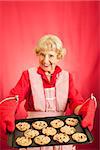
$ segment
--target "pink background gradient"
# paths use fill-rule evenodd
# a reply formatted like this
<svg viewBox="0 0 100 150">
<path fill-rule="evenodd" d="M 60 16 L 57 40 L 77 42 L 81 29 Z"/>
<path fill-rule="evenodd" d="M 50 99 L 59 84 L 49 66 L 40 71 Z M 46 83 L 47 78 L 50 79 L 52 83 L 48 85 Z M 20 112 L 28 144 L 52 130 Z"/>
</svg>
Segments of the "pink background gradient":
<svg viewBox="0 0 100 150">
<path fill-rule="evenodd" d="M 19 79 L 23 70 L 32 67 L 36 65 L 38 61 L 36 57 L 34 52 L 34 48 L 38 39 L 45 34 L 49 33 L 58 35 L 62 40 L 64 42 L 64 46 L 69 50 L 63 61 L 59 65 L 63 68 L 69 70 L 73 74 L 75 82 L 76 87 L 81 93 L 84 98 L 88 98 L 92 92 L 96 97 L 99 103 L 99 81 L 98 83 L 99 77 L 99 46 L 99 10 L 100 2 L 90 1 L 91 2 L 83 1 L 85 2 L 80 1 L 76 2 L 64 1 L 42 1 L 38 2 L 32 1 L 30 2 L 26 1 L 18 2 L 13 2 L 7 1 L 9 2 L 0 2 L 0 99 L 2 99 L 8 95 L 10 89 L 13 88 Z M 92 133 L 94 136 L 94 143 L 87 145 L 79 145 L 78 148 L 80 150 L 99 150 L 99 140 L 98 127 L 99 129 L 98 116 L 99 110 L 97 109 L 95 121 L 94 126 Z M 1 150 L 8 150 L 8 148 L 3 148 L 1 144 Z"/>
</svg>

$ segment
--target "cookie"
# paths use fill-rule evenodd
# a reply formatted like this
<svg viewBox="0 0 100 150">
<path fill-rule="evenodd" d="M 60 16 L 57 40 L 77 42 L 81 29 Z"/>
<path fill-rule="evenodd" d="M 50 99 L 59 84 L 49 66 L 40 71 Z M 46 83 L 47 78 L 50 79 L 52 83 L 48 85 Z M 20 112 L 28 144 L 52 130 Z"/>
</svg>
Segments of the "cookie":
<svg viewBox="0 0 100 150">
<path fill-rule="evenodd" d="M 32 144 L 32 140 L 29 138 L 22 136 L 23 137 L 19 137 L 16 139 L 16 143 L 21 146 L 30 146 Z"/>
<path fill-rule="evenodd" d="M 57 132 L 57 130 L 55 128 L 51 127 L 47 127 L 42 129 L 42 133 L 48 136 L 52 135 L 50 136 L 52 136 L 56 134 Z"/>
<path fill-rule="evenodd" d="M 37 122 L 33 122 L 32 125 L 35 129 L 40 130 L 46 127 L 47 127 L 47 123 L 44 121 L 35 121 Z"/>
<path fill-rule="evenodd" d="M 58 141 L 60 143 L 67 143 L 70 139 L 68 135 L 66 134 L 61 133 L 57 133 L 57 134 L 53 136 L 53 140 Z"/>
<path fill-rule="evenodd" d="M 76 129 L 73 127 L 65 125 L 66 126 L 61 127 L 60 130 L 61 132 L 67 134 L 67 135 L 71 135 L 76 132 Z"/>
<path fill-rule="evenodd" d="M 39 132 L 37 130 L 29 129 L 24 132 L 24 136 L 28 138 L 34 138 L 34 137 L 39 135 Z"/>
<path fill-rule="evenodd" d="M 78 124 L 78 120 L 74 118 L 67 118 L 65 121 L 67 125 L 72 126 L 76 126 Z"/>
<path fill-rule="evenodd" d="M 51 120 L 50 125 L 55 128 L 59 128 L 63 126 L 64 124 L 64 122 L 63 121 L 59 119 L 56 119 L 52 121 Z"/>
<path fill-rule="evenodd" d="M 20 122 L 16 124 L 16 128 L 21 131 L 24 131 L 30 128 L 30 124 L 26 122 Z"/>
<path fill-rule="evenodd" d="M 72 139 L 76 141 L 77 142 L 81 142 L 79 143 L 87 141 L 87 136 L 83 133 L 76 132 L 78 133 L 74 133 L 72 136 Z"/>
<path fill-rule="evenodd" d="M 34 138 L 34 142 L 39 145 L 44 145 L 48 144 L 51 140 L 48 136 L 42 135 L 40 135 Z"/>
</svg>

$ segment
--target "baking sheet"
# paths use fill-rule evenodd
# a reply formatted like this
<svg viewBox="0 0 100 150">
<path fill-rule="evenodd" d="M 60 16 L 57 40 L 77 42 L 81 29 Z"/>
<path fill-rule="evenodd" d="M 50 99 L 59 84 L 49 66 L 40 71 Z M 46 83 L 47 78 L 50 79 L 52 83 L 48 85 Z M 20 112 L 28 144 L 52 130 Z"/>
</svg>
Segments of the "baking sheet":
<svg viewBox="0 0 100 150">
<path fill-rule="evenodd" d="M 51 140 L 52 141 L 48 144 L 44 145 L 41 146 L 50 146 L 61 145 L 80 144 L 85 144 L 92 143 L 94 138 L 93 137 L 91 133 L 88 129 L 89 128 L 82 128 L 81 123 L 80 125 L 81 121 L 81 117 L 76 115 L 73 115 L 69 116 L 57 116 L 40 118 L 36 118 L 26 119 L 16 120 L 15 123 L 16 124 L 19 122 L 28 122 L 31 126 L 33 122 L 38 121 L 46 121 L 49 127 L 50 125 L 51 127 L 50 123 L 52 120 L 57 119 L 62 119 L 60 120 L 65 121 L 65 119 L 70 118 L 74 118 L 78 119 L 79 122 L 78 123 L 75 127 L 75 130 L 76 128 L 77 132 L 79 132 L 83 133 L 87 135 L 87 141 L 85 142 L 77 142 L 72 139 L 70 135 L 70 139 L 69 142 L 65 143 L 58 143 L 58 142 L 53 140 L 52 136 L 50 136 Z M 17 145 L 16 140 L 17 137 L 22 136 L 23 136 L 23 134 L 24 132 L 19 131 L 16 127 L 13 133 L 8 133 L 8 145 L 15 148 L 24 148 L 27 146 L 21 146 Z M 31 145 L 27 147 L 40 147 L 40 145 L 36 144 L 35 143 L 33 138 L 32 141 L 33 141 Z M 60 132 L 60 129 L 57 129 L 57 132 Z M 42 133 L 40 129 L 40 131 L 38 130 L 40 133 L 40 134 Z M 31 128 L 33 129 L 32 125 Z M 66 124 L 65 122 L 64 126 Z"/>
</svg>

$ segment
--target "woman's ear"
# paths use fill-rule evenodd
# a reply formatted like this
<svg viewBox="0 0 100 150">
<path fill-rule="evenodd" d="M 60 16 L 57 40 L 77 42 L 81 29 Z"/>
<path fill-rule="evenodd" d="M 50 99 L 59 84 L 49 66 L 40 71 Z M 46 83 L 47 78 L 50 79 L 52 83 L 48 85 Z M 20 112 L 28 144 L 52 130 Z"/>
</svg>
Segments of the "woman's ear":
<svg viewBox="0 0 100 150">
<path fill-rule="evenodd" d="M 67 52 L 66 48 L 63 48 L 62 51 L 62 56 L 63 54 L 62 58 L 63 57 L 67 54 Z"/>
</svg>

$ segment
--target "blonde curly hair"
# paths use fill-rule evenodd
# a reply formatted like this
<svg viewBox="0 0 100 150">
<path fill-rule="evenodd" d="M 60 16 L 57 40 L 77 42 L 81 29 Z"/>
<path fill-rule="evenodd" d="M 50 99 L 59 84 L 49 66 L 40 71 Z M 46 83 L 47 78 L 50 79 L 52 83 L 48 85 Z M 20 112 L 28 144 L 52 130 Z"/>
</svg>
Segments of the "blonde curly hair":
<svg viewBox="0 0 100 150">
<path fill-rule="evenodd" d="M 63 44 L 61 40 L 60 41 L 60 37 L 59 39 L 56 35 L 48 34 L 46 35 L 45 35 L 42 37 L 40 39 L 37 43 L 35 50 L 36 54 L 39 55 L 40 51 L 43 50 L 49 51 L 50 50 L 56 51 L 57 55 L 58 60 L 59 59 L 63 58 L 66 53 L 66 49 L 64 47 L 63 49 Z"/>
</svg>

